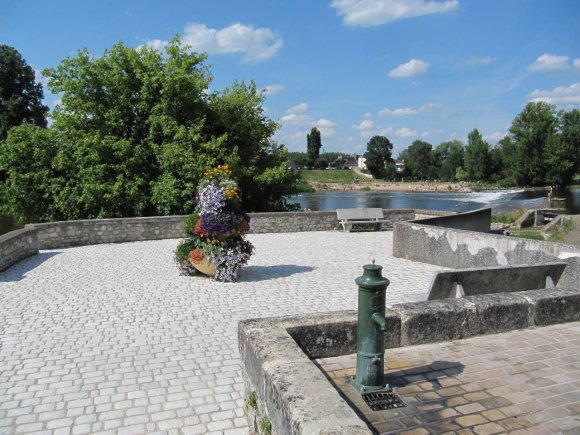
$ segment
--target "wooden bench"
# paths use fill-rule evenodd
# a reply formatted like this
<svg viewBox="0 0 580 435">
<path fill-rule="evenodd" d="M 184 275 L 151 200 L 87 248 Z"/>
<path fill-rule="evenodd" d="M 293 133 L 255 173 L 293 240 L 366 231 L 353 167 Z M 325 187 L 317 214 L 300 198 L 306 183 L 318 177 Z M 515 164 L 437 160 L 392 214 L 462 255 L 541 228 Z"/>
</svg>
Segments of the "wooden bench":
<svg viewBox="0 0 580 435">
<path fill-rule="evenodd" d="M 363 231 L 374 230 L 376 231 L 381 230 L 383 223 L 387 223 L 388 221 L 384 219 L 383 210 L 380 208 L 352 208 L 348 209 L 337 209 L 337 217 L 339 222 L 342 226 L 344 231 Z"/>
</svg>

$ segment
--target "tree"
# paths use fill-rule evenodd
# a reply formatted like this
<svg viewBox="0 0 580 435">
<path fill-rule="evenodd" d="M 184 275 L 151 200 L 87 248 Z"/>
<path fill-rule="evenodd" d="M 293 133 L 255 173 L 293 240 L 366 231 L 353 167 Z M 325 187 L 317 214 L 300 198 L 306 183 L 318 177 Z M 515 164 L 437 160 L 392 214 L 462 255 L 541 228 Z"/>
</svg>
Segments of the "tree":
<svg viewBox="0 0 580 435">
<path fill-rule="evenodd" d="M 175 37 L 162 53 L 152 48 L 133 49 L 118 43 L 99 57 L 93 57 L 86 49 L 64 60 L 56 68 L 45 70 L 49 86 L 53 92 L 62 94 L 61 103 L 53 112 L 54 123 L 48 129 L 55 148 L 55 153 L 43 160 L 43 167 L 51 171 L 51 181 L 41 179 L 30 185 L 30 196 L 42 195 L 50 212 L 41 219 L 68 219 L 137 216 L 160 214 L 185 214 L 193 210 L 196 187 L 206 169 L 226 162 L 232 167 L 241 187 L 245 209 L 251 212 L 285 208 L 285 197 L 295 192 L 297 174 L 287 171 L 287 151 L 270 140 L 278 125 L 265 116 L 261 105 L 263 98 L 253 83 L 234 83 L 230 88 L 208 94 L 211 77 L 204 63 L 205 55 L 192 52 Z M 0 169 L 8 170 L 8 179 L 20 180 L 27 172 L 24 167 L 5 165 L 2 161 L 12 161 L 18 153 L 8 150 L 12 155 L 0 159 Z M 16 204 L 18 191 L 0 182 L 0 197 L 9 204 Z M 24 222 L 38 217 L 34 210 L 23 210 L 18 214 Z M 33 139 L 32 133 L 25 137 L 9 140 L 14 144 Z"/>
<path fill-rule="evenodd" d="M 490 156 L 490 148 L 488 143 L 484 141 L 482 136 L 478 130 L 475 129 L 468 134 L 468 144 L 465 150 L 464 160 L 465 164 L 465 170 L 467 173 L 468 179 L 472 180 L 481 181 L 487 180 L 490 174 L 491 163 Z"/>
<path fill-rule="evenodd" d="M 5 170 L 9 175 L 6 180 L 0 183 L 0 211 L 12 215 L 21 222 L 38 222 L 62 219 L 60 214 L 53 198 L 61 189 L 61 175 L 54 166 L 58 150 L 55 137 L 51 130 L 26 124 L 11 128 L 6 141 L 0 141 L 0 171 Z"/>
<path fill-rule="evenodd" d="M 572 159 L 574 162 L 574 174 L 580 174 L 580 109 L 574 109 L 568 112 L 560 112 L 560 122 L 561 140 L 568 146 L 571 151 L 567 156 L 568 159 Z"/>
<path fill-rule="evenodd" d="M 45 127 L 47 123 L 46 118 L 48 107 L 42 104 L 43 94 L 42 85 L 35 82 L 35 72 L 26 62 L 18 51 L 12 47 L 5 45 L 0 45 L 0 140 L 6 139 L 9 128 L 23 124 L 30 124 Z"/>
<path fill-rule="evenodd" d="M 580 112 L 577 108 L 569 112 L 561 111 L 558 116 L 560 134 L 552 134 L 549 138 L 544 150 L 544 161 L 546 169 L 546 182 L 556 186 L 570 184 L 573 178 L 580 168 Z"/>
<path fill-rule="evenodd" d="M 392 143 L 384 136 L 376 135 L 371 138 L 367 144 L 367 150 L 364 155 L 366 167 L 371 175 L 376 178 L 384 178 L 386 175 L 386 165 L 393 160 L 392 159 L 391 155 L 393 147 Z"/>
<path fill-rule="evenodd" d="M 316 127 L 312 127 L 311 131 L 307 136 L 307 152 L 309 164 L 313 166 L 318 159 L 320 154 L 320 150 L 322 146 L 321 139 L 321 135 L 319 130 Z"/>
<path fill-rule="evenodd" d="M 434 162 L 439 162 L 438 165 L 437 178 L 448 181 L 454 180 L 458 168 L 463 166 L 464 158 L 464 146 L 462 142 L 458 140 L 444 142 L 437 146 L 433 151 L 433 156 Z"/>
<path fill-rule="evenodd" d="M 209 112 L 206 124 L 206 132 L 211 137 L 223 137 L 224 141 L 220 145 L 219 159 L 229 164 L 236 174 L 242 193 L 242 203 L 245 210 L 252 211 L 278 211 L 287 209 L 285 198 L 296 193 L 296 186 L 300 176 L 297 172 L 287 170 L 288 156 L 286 148 L 271 141 L 271 137 L 279 127 L 277 123 L 266 117 L 262 105 L 265 96 L 257 90 L 255 83 L 234 82 L 232 86 L 209 96 Z"/>
<path fill-rule="evenodd" d="M 416 140 L 401 154 L 400 159 L 405 160 L 405 164 L 406 170 L 408 170 L 412 177 L 422 179 L 428 176 L 432 163 L 432 144 L 420 140 Z"/>
<path fill-rule="evenodd" d="M 529 102 L 523 110 L 513 121 L 509 131 L 511 141 L 509 146 L 511 147 L 506 154 L 508 158 L 507 162 L 517 183 L 524 184 L 539 185 L 544 181 L 545 165 L 544 158 L 546 145 L 554 139 L 550 138 L 555 134 L 558 121 L 555 112 L 555 107 L 545 102 Z"/>
</svg>

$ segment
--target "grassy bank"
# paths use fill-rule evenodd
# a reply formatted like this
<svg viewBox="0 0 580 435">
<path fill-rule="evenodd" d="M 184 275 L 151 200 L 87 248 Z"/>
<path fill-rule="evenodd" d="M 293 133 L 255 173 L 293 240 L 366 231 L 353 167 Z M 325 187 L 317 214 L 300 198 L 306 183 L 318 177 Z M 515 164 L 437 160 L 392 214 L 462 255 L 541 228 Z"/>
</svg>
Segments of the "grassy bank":
<svg viewBox="0 0 580 435">
<path fill-rule="evenodd" d="M 339 169 L 335 170 L 300 170 L 301 178 L 307 182 L 324 183 L 343 183 L 348 184 L 353 183 L 376 182 L 382 182 L 382 180 L 372 180 L 361 176 L 349 169 Z"/>
</svg>

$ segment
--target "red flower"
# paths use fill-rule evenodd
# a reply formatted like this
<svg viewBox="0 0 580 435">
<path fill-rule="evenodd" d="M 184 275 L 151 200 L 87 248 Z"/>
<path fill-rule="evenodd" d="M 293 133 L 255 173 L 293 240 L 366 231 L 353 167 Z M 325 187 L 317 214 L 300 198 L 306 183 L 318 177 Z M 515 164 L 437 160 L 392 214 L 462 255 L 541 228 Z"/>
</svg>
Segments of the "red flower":
<svg viewBox="0 0 580 435">
<path fill-rule="evenodd" d="M 193 249 L 189 254 L 189 259 L 191 263 L 201 263 L 204 261 L 204 257 L 199 249 Z"/>
</svg>

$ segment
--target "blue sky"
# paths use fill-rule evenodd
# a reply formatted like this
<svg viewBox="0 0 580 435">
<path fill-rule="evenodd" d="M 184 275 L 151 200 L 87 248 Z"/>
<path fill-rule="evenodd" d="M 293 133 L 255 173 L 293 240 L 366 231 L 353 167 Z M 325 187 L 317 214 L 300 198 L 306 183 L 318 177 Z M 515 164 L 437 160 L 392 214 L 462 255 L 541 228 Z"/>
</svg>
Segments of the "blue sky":
<svg viewBox="0 0 580 435">
<path fill-rule="evenodd" d="M 466 140 L 468 132 L 476 127 L 492 145 L 504 136 L 513 119 L 530 100 L 546 100 L 565 110 L 580 107 L 580 3 L 576 0 L 236 0 L 172 1 L 136 0 L 14 1 L 4 2 L 0 19 L 0 42 L 15 47 L 36 70 L 54 66 L 83 47 L 98 56 L 118 41 L 136 47 L 145 44 L 161 46 L 177 33 L 198 51 L 206 51 L 213 76 L 212 90 L 222 89 L 236 80 L 252 80 L 267 93 L 265 104 L 268 116 L 282 124 L 275 138 L 293 151 L 306 151 L 306 132 L 315 125 L 322 131 L 323 150 L 363 153 L 371 136 L 382 133 L 393 143 L 395 156 L 414 140 L 421 139 L 436 145 L 450 139 Z M 51 108 L 58 99 L 45 88 L 45 101 Z"/>
</svg>

